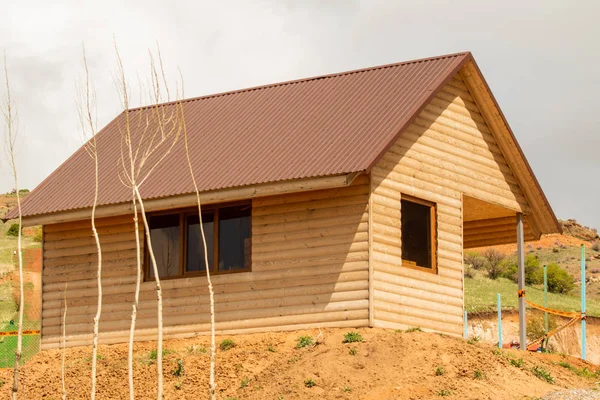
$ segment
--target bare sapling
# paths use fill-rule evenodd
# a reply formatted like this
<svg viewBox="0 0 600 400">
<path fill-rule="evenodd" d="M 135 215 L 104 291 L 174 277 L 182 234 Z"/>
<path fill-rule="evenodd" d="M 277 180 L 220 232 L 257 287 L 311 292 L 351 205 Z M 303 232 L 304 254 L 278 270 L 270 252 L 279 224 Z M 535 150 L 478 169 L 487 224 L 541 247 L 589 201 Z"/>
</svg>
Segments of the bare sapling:
<svg viewBox="0 0 600 400">
<path fill-rule="evenodd" d="M 183 103 L 180 103 L 180 116 L 183 128 L 184 146 L 188 165 L 196 196 L 198 210 L 200 231 L 201 235 L 201 244 L 204 251 L 204 261 L 206 272 L 207 284 L 209 293 L 210 309 L 210 331 L 211 338 L 210 357 L 209 380 L 209 400 L 216 400 L 216 386 L 215 379 L 216 357 L 215 321 L 215 312 L 214 291 L 211 278 L 210 266 L 208 259 L 208 252 L 204 227 L 202 221 L 202 210 L 200 193 L 195 176 L 192 162 L 190 156 L 187 131 L 185 121 L 184 108 Z"/>
<path fill-rule="evenodd" d="M 132 203 L 134 214 L 134 223 L 136 232 L 137 270 L 136 285 L 130 330 L 128 362 L 129 386 L 130 399 L 134 399 L 133 372 L 133 344 L 139 299 L 140 282 L 142 278 L 141 257 L 141 242 L 139 236 L 138 208 L 141 215 L 146 237 L 146 246 L 155 283 L 157 302 L 157 399 L 163 399 L 163 367 L 162 363 L 163 333 L 163 302 L 160 275 L 153 247 L 149 224 L 146 214 L 140 188 L 153 172 L 170 153 L 181 135 L 182 127 L 177 106 L 160 104 L 171 100 L 159 50 L 160 76 L 153 57 L 150 53 L 150 99 L 151 105 L 134 111 L 130 111 L 129 102 L 130 95 L 122 61 L 115 44 L 115 49 L 118 62 L 117 82 L 124 111 L 123 125 L 119 126 L 121 141 L 121 161 L 120 178 L 122 183 L 132 190 Z M 162 93 L 166 93 L 166 100 Z"/>
<path fill-rule="evenodd" d="M 61 348 L 61 372 L 62 394 L 62 400 L 67 400 L 67 394 L 65 381 L 66 371 L 65 365 L 66 353 L 66 328 L 67 306 L 67 289 L 68 283 L 65 283 L 63 298 L 64 308 L 62 317 L 62 321 Z"/>
<path fill-rule="evenodd" d="M 19 299 L 17 348 L 15 352 L 14 377 L 12 391 L 12 399 L 17 399 L 19 387 L 18 385 L 20 361 L 22 356 L 22 335 L 24 303 L 23 278 L 22 239 L 22 217 L 21 204 L 15 155 L 15 148 L 17 135 L 16 122 L 16 111 L 11 97 L 6 52 L 4 52 L 4 66 L 6 89 L 6 95 L 4 103 L 2 105 L 2 112 L 4 116 L 6 132 L 6 150 L 14 182 L 14 189 L 16 194 L 18 214 L 18 227 L 17 246 L 19 281 Z"/>
<path fill-rule="evenodd" d="M 83 61 L 85 76 L 85 81 L 79 85 L 78 92 L 78 107 L 80 123 L 83 137 L 85 141 L 84 148 L 90 156 L 94 164 L 94 196 L 91 217 L 91 227 L 96 246 L 97 254 L 97 268 L 96 272 L 97 284 L 97 310 L 93 320 L 92 366 L 91 367 L 91 399 L 94 400 L 96 396 L 97 361 L 99 334 L 99 327 L 102 310 L 102 302 L 103 298 L 102 285 L 102 250 L 98 232 L 96 228 L 96 210 L 98 201 L 99 183 L 99 169 L 96 131 L 95 107 L 96 103 L 95 98 L 95 92 L 90 85 L 89 72 L 85 50 L 82 46 Z"/>
</svg>

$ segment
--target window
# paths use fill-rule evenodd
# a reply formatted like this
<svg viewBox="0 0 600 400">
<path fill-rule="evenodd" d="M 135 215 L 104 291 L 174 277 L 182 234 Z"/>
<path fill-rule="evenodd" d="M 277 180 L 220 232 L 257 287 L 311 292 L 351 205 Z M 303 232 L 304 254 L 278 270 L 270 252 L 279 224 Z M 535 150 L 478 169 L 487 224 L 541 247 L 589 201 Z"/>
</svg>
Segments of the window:
<svg viewBox="0 0 600 400">
<path fill-rule="evenodd" d="M 403 266 L 436 272 L 436 211 L 435 204 L 422 200 L 410 197 L 403 196 L 401 200 L 401 224 L 402 246 L 402 262 Z"/>
<path fill-rule="evenodd" d="M 200 219 L 197 212 L 191 210 L 174 213 L 153 215 L 149 217 L 150 235 L 160 277 L 165 278 L 199 275 L 205 274 L 206 268 L 204 246 L 202 239 L 200 227 Z M 205 207 L 202 214 L 202 226 L 205 235 L 208 263 L 212 273 L 244 271 L 250 270 L 251 260 L 251 237 L 250 233 L 251 215 L 251 204 Z M 149 257 L 146 257 L 146 276 L 149 280 L 154 278 L 154 272 Z"/>
</svg>

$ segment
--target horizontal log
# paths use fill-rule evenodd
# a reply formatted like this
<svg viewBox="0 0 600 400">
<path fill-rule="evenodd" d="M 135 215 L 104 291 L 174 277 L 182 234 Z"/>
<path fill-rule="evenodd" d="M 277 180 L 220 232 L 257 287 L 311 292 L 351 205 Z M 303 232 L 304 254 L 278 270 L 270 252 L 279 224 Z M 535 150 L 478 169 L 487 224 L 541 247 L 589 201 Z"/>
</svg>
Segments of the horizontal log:
<svg viewBox="0 0 600 400">
<path fill-rule="evenodd" d="M 438 293 L 462 299 L 463 294 L 462 283 L 462 279 L 448 279 L 432 273 L 403 267 L 396 265 L 392 265 L 382 262 L 378 262 L 374 267 L 374 272 L 373 279 L 387 282 L 392 284 L 405 286 L 412 289 L 419 289 L 428 291 L 432 293 Z"/>
<path fill-rule="evenodd" d="M 253 262 L 270 261 L 274 261 L 293 258 L 297 258 L 319 256 L 328 256 L 351 252 L 364 251 L 368 251 L 368 243 L 366 237 L 363 241 L 356 241 L 352 243 L 338 244 L 302 249 L 292 250 L 284 252 L 275 251 L 271 252 L 266 252 L 252 255 Z M 361 233 L 361 238 L 365 236 L 365 235 Z"/>
<path fill-rule="evenodd" d="M 215 315 L 215 322 L 232 322 L 239 323 L 248 320 L 252 321 L 280 317 L 292 317 L 306 314 L 327 313 L 351 311 L 367 311 L 368 307 L 368 299 L 336 303 L 329 303 L 284 307 L 274 309 L 256 310 L 252 312 L 242 311 L 221 312 Z M 164 315 L 163 320 L 166 327 L 170 326 L 190 324 L 190 315 Z M 109 322 L 102 324 L 100 328 L 102 332 L 127 329 L 129 322 L 128 320 L 113 322 Z M 89 332 L 93 326 L 91 322 L 87 324 L 68 324 L 67 327 L 69 334 L 73 334 Z M 141 329 L 156 327 L 156 318 L 140 319 L 139 317 L 135 325 Z M 42 335 L 53 335 L 60 334 L 61 330 L 61 326 L 52 326 L 46 327 L 44 324 Z M 208 322 L 211 316 L 207 315 L 197 315 L 198 323 Z"/>
<path fill-rule="evenodd" d="M 257 235 L 253 235 L 252 240 L 253 245 L 272 243 L 279 243 L 289 241 L 295 241 L 305 239 L 325 238 L 327 237 L 368 231 L 368 223 L 366 222 L 356 224 L 356 221 L 344 221 L 344 222 L 331 227 L 316 229 L 311 229 L 288 232 L 286 231 L 277 233 Z M 256 250 L 255 246 L 252 250 Z"/>
<path fill-rule="evenodd" d="M 357 177 L 354 183 L 350 186 L 340 188 L 320 190 L 296 193 L 292 193 L 284 195 L 263 197 L 252 199 L 253 209 L 257 209 L 275 207 L 282 205 L 291 204 L 314 201 L 339 197 L 356 195 L 368 193 L 368 175 Z"/>
<path fill-rule="evenodd" d="M 269 243 L 252 243 L 252 253 L 253 259 L 259 254 L 261 258 L 266 254 L 274 252 L 279 253 L 293 251 L 301 249 L 314 249 L 337 245 L 345 244 L 350 245 L 351 243 L 364 242 L 368 241 L 368 233 L 366 229 L 361 231 L 356 231 L 348 234 L 332 235 L 326 235 L 308 238 L 275 242 Z"/>
<path fill-rule="evenodd" d="M 302 202 L 298 202 L 254 208 L 252 210 L 253 217 L 269 215 L 282 214 L 307 210 L 311 210 L 333 208 L 340 206 L 363 204 L 367 205 L 368 197 L 367 187 L 365 185 L 363 193 L 356 195 L 331 197 L 319 200 L 313 200 Z"/>
<path fill-rule="evenodd" d="M 300 259 L 296 258 L 284 259 L 281 260 L 253 261 L 253 273 L 255 274 L 259 272 L 268 271 L 284 270 L 289 274 L 288 269 L 292 269 L 304 267 L 315 267 L 331 265 L 332 266 L 340 266 L 349 263 L 368 261 L 368 248 L 367 250 L 352 252 L 341 252 L 336 254 L 325 256 L 309 257 Z"/>
<path fill-rule="evenodd" d="M 440 323 L 444 324 L 459 325 L 462 321 L 462 308 L 460 308 L 460 312 L 452 315 L 429 309 L 423 309 L 414 305 L 406 305 L 394 302 L 398 299 L 398 296 L 394 296 L 380 292 L 375 292 L 375 302 L 374 306 L 375 312 L 382 311 L 404 317 L 413 317 L 425 319 L 435 324 Z"/>
<path fill-rule="evenodd" d="M 304 210 L 282 214 L 266 215 L 252 218 L 253 226 L 280 223 L 284 223 L 302 221 L 309 219 L 320 219 L 334 217 L 345 216 L 348 218 L 361 218 L 362 214 L 366 212 L 367 203 L 359 204 L 329 208 L 312 210 Z"/>
<path fill-rule="evenodd" d="M 359 224 L 368 222 L 368 213 L 362 211 L 354 214 L 344 215 L 319 219 L 310 219 L 291 222 L 277 222 L 264 225 L 254 224 L 253 222 L 252 231 L 253 237 L 258 236 L 276 233 L 287 233 L 332 227 L 335 227 L 344 224 Z"/>
<path fill-rule="evenodd" d="M 406 286 L 389 283 L 380 279 L 374 279 L 373 286 L 374 292 L 379 291 L 389 293 L 403 297 L 424 300 L 431 302 L 436 305 L 436 309 L 441 306 L 448 305 L 455 307 L 459 307 L 462 309 L 463 305 L 463 301 L 462 297 L 457 297 L 435 292 L 425 290 L 418 288 L 410 288 Z"/>
<path fill-rule="evenodd" d="M 280 310 L 286 307 L 301 306 L 312 304 L 322 304 L 345 303 L 367 299 L 368 291 L 365 283 L 363 290 L 349 291 L 333 293 L 329 292 L 317 294 L 279 297 L 260 299 L 251 299 L 232 302 L 215 302 L 215 312 L 220 314 L 228 312 L 241 311 L 246 311 L 248 315 L 252 315 L 259 310 Z M 181 316 L 188 316 L 191 322 L 199 318 L 208 319 L 210 315 L 210 305 L 207 298 L 188 299 L 175 299 L 180 301 L 165 302 L 163 312 L 170 317 Z M 122 307 L 122 309 L 108 308 L 101 318 L 101 325 L 131 320 L 131 306 L 128 308 Z M 83 309 L 73 310 L 69 308 L 67 318 L 68 326 L 88 323 L 93 320 L 93 314 L 86 313 L 75 313 Z M 156 302 L 143 302 L 143 306 L 138 309 L 137 320 L 156 319 Z M 45 312 L 44 316 L 44 327 L 61 326 L 62 320 L 60 313 L 54 317 Z"/>
</svg>

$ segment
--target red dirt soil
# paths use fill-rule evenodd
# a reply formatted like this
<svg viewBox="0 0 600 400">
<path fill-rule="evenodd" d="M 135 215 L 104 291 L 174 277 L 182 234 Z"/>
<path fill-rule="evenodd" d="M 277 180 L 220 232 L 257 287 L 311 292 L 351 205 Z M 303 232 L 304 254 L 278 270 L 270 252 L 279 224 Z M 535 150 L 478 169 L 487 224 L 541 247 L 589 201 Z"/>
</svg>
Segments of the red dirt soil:
<svg viewBox="0 0 600 400">
<path fill-rule="evenodd" d="M 443 395 L 453 399 L 515 399 L 541 396 L 566 388 L 592 388 L 597 380 L 578 376 L 570 370 L 556 365 L 560 361 L 566 361 L 574 367 L 595 371 L 598 367 L 567 356 L 525 353 L 514 350 L 497 350 L 490 345 L 479 343 L 469 344 L 462 339 L 424 332 L 397 332 L 379 329 L 358 329 L 365 342 L 348 344 L 341 343 L 348 329 L 325 329 L 319 344 L 314 347 L 295 349 L 296 339 L 301 335 L 319 336 L 319 330 L 287 333 L 271 333 L 231 336 L 236 345 L 233 349 L 217 353 L 218 399 L 368 399 L 436 399 Z M 164 348 L 170 350 L 164 359 L 165 399 L 192 399 L 207 398 L 209 355 L 197 350 L 209 347 L 207 336 L 166 341 Z M 48 350 L 40 353 L 23 367 L 21 381 L 24 398 L 61 398 L 61 350 Z M 127 394 L 127 344 L 100 346 L 98 366 L 98 399 L 126 398 Z M 91 347 L 66 349 L 66 382 L 68 398 L 84 398 L 89 396 Z M 135 343 L 135 385 L 137 398 L 156 398 L 156 366 L 149 358 L 149 352 L 155 348 L 156 342 Z M 556 380 L 553 385 L 536 377 L 530 370 L 535 366 L 542 367 Z M 0 370 L 0 378 L 6 382 L 4 389 L 8 395 L 12 381 L 11 370 Z M 173 375 L 178 359 L 182 359 L 185 373 L 180 378 Z M 520 368 L 513 366 L 509 360 L 522 357 L 525 364 Z M 305 385 L 306 379 L 312 379 L 316 385 L 310 388 Z M 436 374 L 439 365 L 442 374 Z M 356 349 L 354 356 L 350 349 Z"/>
<path fill-rule="evenodd" d="M 587 246 L 591 246 L 591 242 L 586 241 L 566 234 L 550 234 L 548 235 L 544 235 L 537 241 L 533 241 L 525 243 L 526 247 L 532 246 L 534 249 L 543 248 L 553 248 L 561 245 L 568 246 L 579 246 L 583 244 Z M 497 245 L 492 247 L 506 254 L 515 253 L 517 250 L 516 242 L 515 244 Z M 490 246 L 470 249 L 468 251 L 482 252 Z"/>
</svg>

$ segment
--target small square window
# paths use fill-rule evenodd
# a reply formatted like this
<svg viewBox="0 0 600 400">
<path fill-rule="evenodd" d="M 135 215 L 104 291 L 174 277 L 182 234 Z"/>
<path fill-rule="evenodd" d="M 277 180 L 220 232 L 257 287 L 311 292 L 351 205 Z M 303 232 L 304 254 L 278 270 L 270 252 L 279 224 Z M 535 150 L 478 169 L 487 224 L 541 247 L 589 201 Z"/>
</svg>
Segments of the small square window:
<svg viewBox="0 0 600 400">
<path fill-rule="evenodd" d="M 403 266 L 421 269 L 436 272 L 436 209 L 435 204 L 423 200 L 412 198 L 405 198 L 404 195 L 401 201 L 401 229 L 402 251 L 402 260 Z"/>
</svg>

